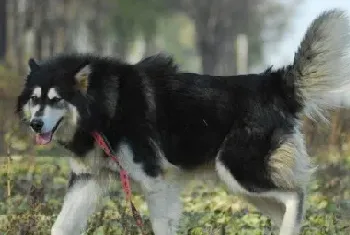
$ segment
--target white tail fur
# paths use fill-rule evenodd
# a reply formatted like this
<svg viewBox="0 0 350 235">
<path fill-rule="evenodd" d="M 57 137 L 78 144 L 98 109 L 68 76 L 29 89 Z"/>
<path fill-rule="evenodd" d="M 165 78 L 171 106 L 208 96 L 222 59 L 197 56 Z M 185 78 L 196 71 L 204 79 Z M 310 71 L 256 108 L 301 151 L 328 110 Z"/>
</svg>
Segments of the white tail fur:
<svg viewBox="0 0 350 235">
<path fill-rule="evenodd" d="M 327 11 L 323 13 L 311 23 L 295 55 L 294 62 L 292 67 L 291 74 L 294 78 L 296 96 L 299 101 L 304 107 L 303 111 L 307 116 L 312 117 L 318 116 L 325 119 L 323 112 L 326 109 L 337 107 L 340 105 L 339 100 L 340 95 L 348 89 L 350 90 L 350 57 L 348 56 L 350 41 L 350 28 L 348 19 L 344 11 L 336 10 Z"/>
</svg>

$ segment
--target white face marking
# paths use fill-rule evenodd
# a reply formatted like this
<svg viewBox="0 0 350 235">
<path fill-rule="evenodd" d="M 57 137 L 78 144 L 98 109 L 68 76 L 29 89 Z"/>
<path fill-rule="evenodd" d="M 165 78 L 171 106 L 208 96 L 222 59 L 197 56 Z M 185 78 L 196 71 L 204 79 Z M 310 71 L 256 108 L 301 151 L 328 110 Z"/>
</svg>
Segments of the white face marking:
<svg viewBox="0 0 350 235">
<path fill-rule="evenodd" d="M 41 118 L 44 123 L 44 125 L 42 129 L 43 134 L 44 133 L 52 131 L 55 127 L 60 119 L 65 115 L 66 111 L 65 109 L 55 108 L 50 106 L 46 106 L 44 109 L 43 115 Z"/>
<path fill-rule="evenodd" d="M 42 133 L 50 132 L 54 129 L 58 122 L 67 112 L 66 108 L 54 105 L 44 104 L 39 100 L 34 103 L 33 100 L 35 98 L 39 98 L 43 95 L 41 87 L 35 87 L 33 90 L 30 101 L 24 105 L 24 111 L 26 116 L 30 122 L 35 118 L 39 118 L 45 123 L 42 129 Z M 46 96 L 51 100 L 55 98 L 60 98 L 55 88 L 50 88 Z M 37 114 L 39 110 L 43 110 L 42 115 Z"/>
<path fill-rule="evenodd" d="M 56 89 L 54 88 L 50 88 L 47 94 L 48 98 L 51 99 L 56 98 L 60 98 L 60 96 L 58 94 Z"/>
<path fill-rule="evenodd" d="M 40 107 L 40 105 L 35 105 L 31 107 L 30 111 L 31 115 L 31 119 L 33 119 L 36 112 L 39 111 Z"/>
<path fill-rule="evenodd" d="M 40 87 L 36 87 L 33 89 L 32 96 L 34 96 L 40 98 L 41 96 L 41 88 Z"/>
</svg>

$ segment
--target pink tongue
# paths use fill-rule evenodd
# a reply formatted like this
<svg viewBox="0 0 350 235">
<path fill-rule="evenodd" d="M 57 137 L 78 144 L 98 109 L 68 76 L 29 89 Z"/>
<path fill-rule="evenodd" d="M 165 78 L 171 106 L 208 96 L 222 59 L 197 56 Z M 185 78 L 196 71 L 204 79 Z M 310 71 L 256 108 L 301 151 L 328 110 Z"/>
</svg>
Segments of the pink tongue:
<svg viewBox="0 0 350 235">
<path fill-rule="evenodd" d="M 50 132 L 42 134 L 36 134 L 36 144 L 43 145 L 45 145 L 51 142 L 52 133 Z"/>
</svg>

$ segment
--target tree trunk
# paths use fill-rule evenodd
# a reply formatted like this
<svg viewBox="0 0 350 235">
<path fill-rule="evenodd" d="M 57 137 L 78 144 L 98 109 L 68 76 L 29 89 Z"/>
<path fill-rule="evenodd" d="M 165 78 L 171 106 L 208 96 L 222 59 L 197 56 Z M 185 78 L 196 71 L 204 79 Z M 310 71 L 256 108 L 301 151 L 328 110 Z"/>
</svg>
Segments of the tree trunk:
<svg viewBox="0 0 350 235">
<path fill-rule="evenodd" d="M 216 70 L 216 74 L 219 75 L 223 76 L 228 75 L 233 75 L 237 74 L 236 52 L 235 48 L 236 34 L 231 33 L 233 34 L 232 35 L 228 35 L 226 39 L 227 40 L 223 40 L 223 48 L 221 54 L 221 55 L 218 59 L 218 64 Z"/>
<path fill-rule="evenodd" d="M 41 60 L 42 58 L 43 42 L 43 32 L 42 25 L 44 9 L 43 5 L 40 0 L 36 0 L 35 4 L 36 12 L 34 19 L 34 58 L 38 60 Z"/>
<path fill-rule="evenodd" d="M 25 16 L 24 12 L 20 10 L 19 1 L 15 1 L 15 11 L 16 9 L 15 18 L 16 18 L 15 25 L 15 36 L 14 34 L 15 44 L 16 64 L 18 74 L 22 74 L 25 73 L 24 57 L 24 53 L 25 37 L 24 38 L 25 32 Z"/>
<path fill-rule="evenodd" d="M 36 29 L 34 43 L 34 58 L 38 60 L 41 60 L 42 58 L 42 53 L 41 55 L 42 49 L 42 31 L 39 27 L 39 29 Z"/>
<path fill-rule="evenodd" d="M 201 61 L 202 71 L 205 75 L 206 74 L 214 75 L 215 73 L 217 62 L 216 55 L 215 57 L 215 52 L 208 50 L 206 45 L 199 45 L 199 49 L 201 57 Z"/>
<path fill-rule="evenodd" d="M 64 12 L 67 10 L 68 12 L 68 7 L 69 1 L 66 0 L 60 1 L 55 2 L 54 6 L 56 10 L 56 18 L 54 22 L 55 26 L 53 30 L 51 26 L 52 34 L 52 39 L 51 44 L 53 47 L 52 54 L 59 53 L 63 52 L 65 50 L 66 36 L 66 27 L 68 27 L 67 20 L 68 22 L 68 13 Z"/>
<path fill-rule="evenodd" d="M 114 55 L 118 57 L 118 58 L 122 60 L 126 60 L 127 59 L 128 51 L 130 47 L 130 40 L 126 37 L 121 37 L 123 36 L 119 37 L 118 36 L 118 40 L 115 40 L 113 47 L 114 53 Z"/>
<path fill-rule="evenodd" d="M 76 32 L 77 32 L 81 22 L 81 14 L 76 14 L 76 13 L 79 9 L 80 1 L 74 1 L 64 0 L 63 21 L 63 26 L 61 30 L 58 35 L 61 41 L 63 38 L 62 44 L 63 48 L 63 52 L 76 52 L 75 42 Z"/>
<path fill-rule="evenodd" d="M 147 31 L 144 32 L 144 38 L 145 46 L 144 57 L 150 56 L 156 53 L 157 52 L 156 37 L 157 25 L 155 20 L 154 22 L 150 22 L 148 27 Z"/>
<path fill-rule="evenodd" d="M 7 5 L 6 9 L 8 13 L 7 16 L 7 38 L 6 63 L 10 68 L 15 68 L 15 63 L 16 65 L 15 58 L 15 26 L 16 18 L 15 20 L 16 8 L 16 0 L 12 0 L 7 2 Z"/>
<path fill-rule="evenodd" d="M 191 14 L 194 21 L 196 33 L 196 43 L 197 49 L 201 57 L 202 71 L 204 73 L 213 75 L 218 73 L 218 65 L 224 52 L 225 42 L 231 38 L 227 37 L 232 34 L 232 21 L 231 10 L 226 9 L 232 7 L 230 1 L 219 1 L 211 0 L 203 1 L 197 0 L 198 6 L 194 7 L 195 12 Z"/>
<path fill-rule="evenodd" d="M 4 155 L 6 151 L 4 150 L 6 149 L 5 136 L 6 132 L 5 127 L 5 119 L 4 115 L 0 115 L 0 157 Z M 2 99 L 6 99 L 3 97 L 2 98 L 0 93 L 1 102 L 0 100 L 0 107 L 2 111 L 5 107 L 5 101 Z M 1 93 L 1 89 L 0 91 Z"/>
<path fill-rule="evenodd" d="M 0 108 L 1 112 L 0 119 L 0 157 L 4 155 L 6 152 L 6 145 L 5 136 L 7 131 L 6 126 L 7 126 L 6 123 L 8 119 L 8 111 L 10 106 L 9 103 L 7 96 L 4 91 L 4 89 L 0 89 Z"/>
<path fill-rule="evenodd" d="M 211 31 L 207 26 L 209 24 L 205 24 L 205 22 L 201 21 L 199 19 L 195 21 L 196 32 L 197 42 L 196 40 L 197 48 L 197 49 L 201 57 L 202 73 L 207 74 L 214 75 L 218 61 L 218 57 L 220 45 L 215 45 L 215 37 L 217 37 L 217 35 L 213 35 Z M 212 35 L 210 37 L 206 36 L 208 35 Z"/>
<path fill-rule="evenodd" d="M 157 51 L 156 43 L 156 39 L 155 35 L 148 35 L 150 36 L 145 36 L 145 46 L 144 57 L 150 56 L 156 53 Z"/>
<path fill-rule="evenodd" d="M 95 13 L 95 17 L 91 18 L 88 23 L 88 27 L 90 28 L 91 35 L 93 48 L 95 52 L 99 54 L 103 54 L 103 48 L 104 50 L 103 43 L 103 38 L 102 21 L 103 13 L 101 9 L 102 7 L 102 3 L 98 0 L 94 0 L 93 4 L 93 8 Z"/>
<path fill-rule="evenodd" d="M 66 32 L 65 27 L 59 27 L 56 32 L 56 36 L 55 40 L 56 40 L 55 48 L 55 52 L 58 53 L 64 52 L 64 51 L 66 47 L 65 45 L 66 41 Z"/>
<path fill-rule="evenodd" d="M 92 20 L 91 22 L 90 20 L 91 38 L 93 38 L 93 43 L 92 41 L 94 52 L 99 54 L 103 54 L 103 49 L 104 49 L 102 41 L 103 37 L 102 38 L 101 32 L 97 23 Z"/>
<path fill-rule="evenodd" d="M 242 1 L 220 0 L 180 0 L 180 8 L 192 18 L 194 22 L 196 33 L 196 45 L 199 55 L 201 56 L 202 72 L 206 74 L 215 74 L 219 75 L 228 74 L 235 74 L 236 70 L 235 41 L 235 36 L 239 33 L 246 33 L 248 18 L 248 8 L 255 6 L 257 4 L 252 4 L 250 0 Z"/>
<path fill-rule="evenodd" d="M 2 130 L 0 130 L 0 157 L 4 156 L 6 152 L 6 146 L 5 135 L 6 133 Z"/>
<path fill-rule="evenodd" d="M 49 30 L 48 41 L 49 39 L 49 56 L 53 56 L 56 52 L 56 31 L 52 26 Z M 57 28 L 56 26 L 55 28 Z"/>
<path fill-rule="evenodd" d="M 7 36 L 7 1 L 5 0 L 0 0 L 0 63 L 3 63 L 5 60 L 6 54 L 6 50 L 7 42 L 6 44 Z"/>
</svg>

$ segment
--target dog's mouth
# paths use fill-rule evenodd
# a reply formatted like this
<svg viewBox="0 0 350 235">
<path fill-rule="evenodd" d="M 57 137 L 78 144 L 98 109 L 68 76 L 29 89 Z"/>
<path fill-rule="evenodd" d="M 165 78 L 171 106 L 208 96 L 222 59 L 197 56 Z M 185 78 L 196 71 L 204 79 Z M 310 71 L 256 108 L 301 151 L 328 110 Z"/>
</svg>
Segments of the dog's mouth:
<svg viewBox="0 0 350 235">
<path fill-rule="evenodd" d="M 53 133 L 52 131 L 50 132 L 38 134 L 36 134 L 35 141 L 36 139 L 36 144 L 41 145 L 45 145 L 50 143 L 52 139 Z"/>
<path fill-rule="evenodd" d="M 52 131 L 44 133 L 37 133 L 35 137 L 36 144 L 41 145 L 46 145 L 50 143 L 51 143 L 53 135 L 57 129 L 59 125 L 63 119 L 63 116 L 56 124 L 52 130 Z"/>
</svg>

